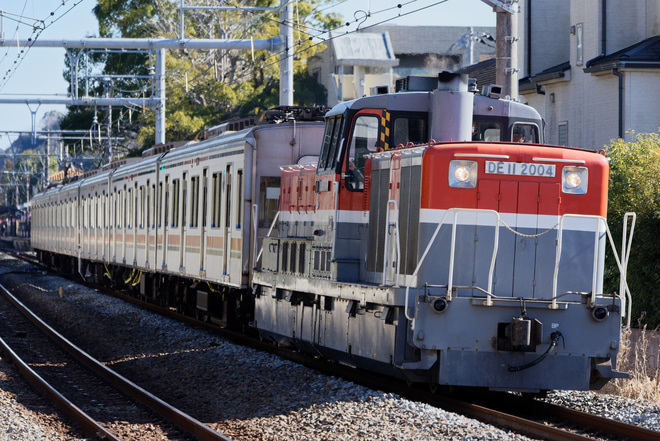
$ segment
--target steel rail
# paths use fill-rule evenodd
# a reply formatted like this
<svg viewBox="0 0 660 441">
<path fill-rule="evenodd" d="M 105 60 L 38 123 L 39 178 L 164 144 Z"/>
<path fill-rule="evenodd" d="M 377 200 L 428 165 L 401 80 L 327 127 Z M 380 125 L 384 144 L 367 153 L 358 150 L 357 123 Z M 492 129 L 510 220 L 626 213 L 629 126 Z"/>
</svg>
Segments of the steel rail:
<svg viewBox="0 0 660 441">
<path fill-rule="evenodd" d="M 95 373 L 120 389 L 125 393 L 151 409 L 161 416 L 187 432 L 195 436 L 201 441 L 231 441 L 231 439 L 219 433 L 208 426 L 165 402 L 134 383 L 113 371 L 70 342 L 29 310 L 26 306 L 10 293 L 1 283 L 0 292 L 13 304 L 31 321 L 54 340 L 60 346 L 82 363 L 92 369 Z"/>
<path fill-rule="evenodd" d="M 532 411 L 547 418 L 552 417 L 575 423 L 583 427 L 603 433 L 615 434 L 621 439 L 632 439 L 642 441 L 650 441 L 660 439 L 660 432 L 625 423 L 536 400 L 522 400 L 506 394 L 496 396 L 490 395 L 478 399 L 472 396 L 474 391 L 468 393 L 464 400 L 447 396 L 431 394 L 427 391 L 413 389 L 401 382 L 391 378 L 377 375 L 366 375 L 361 371 L 335 364 L 329 364 L 313 357 L 307 357 L 296 351 L 270 345 L 237 333 L 222 329 L 212 324 L 204 323 L 172 311 L 113 290 L 99 288 L 105 293 L 122 299 L 143 308 L 189 323 L 195 324 L 216 332 L 237 343 L 270 353 L 331 375 L 335 375 L 364 386 L 398 394 L 404 397 L 420 401 L 494 425 L 501 428 L 507 428 L 527 436 L 560 441 L 575 441 L 594 440 L 587 435 L 581 435 L 526 419 L 514 414 Z M 40 262 L 30 259 L 25 255 L 16 256 L 42 266 Z M 492 407 L 508 409 L 504 411 L 496 410 Z M 512 399 L 513 403 L 504 403 Z"/>
<path fill-rule="evenodd" d="M 0 338 L 0 349 L 17 367 L 23 376 L 45 397 L 53 403 L 68 416 L 85 432 L 95 438 L 113 441 L 122 441 L 116 435 L 108 430 L 61 394 L 41 377 L 10 348 L 2 338 Z"/>
<path fill-rule="evenodd" d="M 629 424 L 576 410 L 545 402 L 537 401 L 524 403 L 528 410 L 532 409 L 537 413 L 552 416 L 576 423 L 582 426 L 605 433 L 616 435 L 618 439 L 629 439 L 637 441 L 657 441 L 660 437 L 660 432 Z"/>
</svg>

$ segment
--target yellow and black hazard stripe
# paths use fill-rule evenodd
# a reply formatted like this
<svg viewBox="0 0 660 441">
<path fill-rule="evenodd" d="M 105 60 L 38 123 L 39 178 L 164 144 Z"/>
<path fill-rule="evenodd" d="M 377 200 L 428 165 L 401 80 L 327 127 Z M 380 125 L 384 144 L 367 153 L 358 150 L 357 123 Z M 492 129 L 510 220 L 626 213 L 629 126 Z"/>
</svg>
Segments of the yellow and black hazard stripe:
<svg viewBox="0 0 660 441">
<path fill-rule="evenodd" d="M 391 113 L 384 109 L 382 111 L 381 124 L 380 145 L 383 150 L 388 150 L 390 143 L 390 114 Z"/>
</svg>

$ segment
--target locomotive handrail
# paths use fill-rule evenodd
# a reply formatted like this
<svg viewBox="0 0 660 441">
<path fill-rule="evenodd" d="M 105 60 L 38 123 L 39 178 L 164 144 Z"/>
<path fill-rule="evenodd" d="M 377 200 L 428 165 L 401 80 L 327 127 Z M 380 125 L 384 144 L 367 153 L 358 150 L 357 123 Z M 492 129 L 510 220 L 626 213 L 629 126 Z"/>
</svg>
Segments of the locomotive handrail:
<svg viewBox="0 0 660 441">
<path fill-rule="evenodd" d="M 600 224 L 603 224 L 618 268 L 620 272 L 620 290 L 619 295 L 621 302 L 622 316 L 627 318 L 626 328 L 630 326 L 630 320 L 632 301 L 631 293 L 627 284 L 627 267 L 630 250 L 636 219 L 636 213 L 626 213 L 624 217 L 624 229 L 622 241 L 621 259 L 619 258 L 613 238 L 606 219 L 601 216 L 569 214 L 562 215 L 560 221 L 558 237 L 558 242 L 553 280 L 552 303 L 552 308 L 557 309 L 557 284 L 562 244 L 563 223 L 566 217 L 589 219 L 595 219 L 597 223 L 594 240 L 594 260 L 591 296 L 591 306 L 595 305 L 596 291 L 596 279 L 597 261 L 596 257 L 600 234 Z M 631 217 L 632 221 L 630 236 L 627 236 L 627 225 Z"/>
<path fill-rule="evenodd" d="M 624 216 L 623 223 L 622 246 L 622 265 L 623 273 L 620 282 L 620 288 L 619 292 L 621 293 L 625 292 L 628 300 L 627 326 L 629 329 L 630 325 L 632 299 L 630 291 L 627 285 L 627 269 L 631 248 L 633 235 L 636 222 L 636 213 L 632 212 L 627 212 Z M 630 217 L 633 220 L 630 228 L 630 237 L 627 236 L 627 229 Z"/>
<path fill-rule="evenodd" d="M 453 215 L 450 249 L 449 269 L 446 299 L 451 302 L 453 289 L 453 277 L 457 220 L 459 212 L 467 212 L 477 214 L 486 214 L 491 213 L 496 216 L 496 225 L 502 225 L 515 234 L 527 237 L 538 237 L 558 228 L 557 244 L 551 303 L 551 309 L 557 309 L 557 288 L 563 240 L 563 233 L 564 221 L 568 218 L 594 219 L 597 224 L 594 236 L 594 260 L 592 274 L 591 305 L 594 305 L 596 300 L 597 270 L 598 261 L 597 257 L 601 233 L 601 223 L 604 225 L 617 265 L 621 274 L 620 289 L 620 297 L 623 315 L 627 316 L 627 326 L 630 326 L 630 319 L 632 299 L 626 278 L 627 267 L 636 217 L 634 213 L 626 213 L 624 220 L 624 231 L 621 254 L 623 258 L 619 259 L 610 230 L 605 219 L 601 216 L 570 214 L 565 214 L 559 217 L 559 222 L 541 234 L 527 235 L 516 231 L 510 227 L 500 218 L 500 214 L 493 210 L 465 209 L 452 208 L 447 210 L 439 222 L 410 279 L 413 280 L 418 273 L 436 239 L 441 227 L 449 213 Z M 485 305 L 492 306 L 492 281 L 497 253 L 499 245 L 499 227 L 496 227 L 494 237 L 493 252 L 488 279 L 488 286 L 486 290 L 482 290 L 487 296 Z M 410 283 L 406 286 L 404 312 L 407 319 L 413 321 L 414 317 L 410 315 L 409 300 Z M 627 227 L 632 217 L 632 223 L 629 236 L 627 236 Z M 388 212 L 388 225 L 389 223 L 389 210 Z M 385 268 L 383 276 L 385 278 Z"/>
<path fill-rule="evenodd" d="M 620 290 L 619 294 L 622 302 L 622 313 L 627 317 L 626 327 L 630 327 L 632 301 L 631 294 L 627 282 L 627 267 L 636 219 L 636 214 L 628 211 L 624 216 L 624 228 L 622 240 L 621 261 L 619 259 L 613 239 L 607 223 L 605 223 L 607 235 L 610 242 L 611 248 L 621 275 L 620 280 Z M 630 218 L 632 218 L 632 223 L 630 232 L 630 236 L 627 236 L 627 226 Z"/>
<path fill-rule="evenodd" d="M 336 226 L 338 223 L 338 217 L 339 195 L 339 181 L 333 181 L 335 189 L 334 212 L 334 219 L 333 232 L 336 231 Z M 335 263 L 335 249 L 336 239 L 332 241 L 331 254 L 331 261 Z"/>
<path fill-rule="evenodd" d="M 382 286 L 386 286 L 386 281 L 388 265 L 389 245 L 390 210 L 389 208 L 391 204 L 394 204 L 394 208 L 397 213 L 395 220 L 395 231 L 397 239 L 396 243 L 397 259 L 397 266 L 395 276 L 395 286 L 399 285 L 400 262 L 401 256 L 399 234 L 399 227 L 398 204 L 396 200 L 387 200 L 386 223 L 386 227 L 384 243 L 383 275 L 382 276 Z"/>
</svg>

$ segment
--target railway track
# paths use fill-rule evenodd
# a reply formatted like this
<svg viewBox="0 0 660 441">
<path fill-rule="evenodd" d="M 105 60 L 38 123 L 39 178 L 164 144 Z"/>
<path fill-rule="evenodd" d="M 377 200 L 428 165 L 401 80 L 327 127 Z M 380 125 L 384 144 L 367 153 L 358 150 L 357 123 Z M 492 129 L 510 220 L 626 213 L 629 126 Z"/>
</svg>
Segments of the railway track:
<svg viewBox="0 0 660 441">
<path fill-rule="evenodd" d="M 409 399 L 423 402 L 537 439 L 564 440 L 643 440 L 654 440 L 660 437 L 658 432 L 549 404 L 541 401 L 521 398 L 511 394 L 474 394 L 461 391 L 446 395 L 430 393 L 427 387 L 414 388 L 398 381 L 353 369 L 334 363 L 329 363 L 314 357 L 306 356 L 296 351 L 263 343 L 240 334 L 233 333 L 208 323 L 201 323 L 189 317 L 182 316 L 169 309 L 163 308 L 108 290 L 103 290 L 139 306 L 174 318 L 179 321 L 184 321 L 208 328 L 237 343 L 275 354 L 283 358 L 294 361 L 329 375 L 338 376 L 370 388 L 394 393 Z"/>
<path fill-rule="evenodd" d="M 121 298 L 138 306 L 178 320 L 204 327 L 237 343 L 277 355 L 285 359 L 299 363 L 328 375 L 338 376 L 366 387 L 395 393 L 409 399 L 423 402 L 534 438 L 558 441 L 573 441 L 603 439 L 642 441 L 655 441 L 660 439 L 660 433 L 651 430 L 555 405 L 537 400 L 504 393 L 477 393 L 461 391 L 449 393 L 445 395 L 429 391 L 426 387 L 412 388 L 404 383 L 385 376 L 376 375 L 310 356 L 289 348 L 275 346 L 219 327 L 209 323 L 201 323 L 197 320 L 180 314 L 170 309 L 161 307 L 112 290 L 103 290 L 108 294 Z"/>
<path fill-rule="evenodd" d="M 67 415 L 82 429 L 93 438 L 117 441 L 144 440 L 176 440 L 231 441 L 228 438 L 166 403 L 135 384 L 115 373 L 74 345 L 40 319 L 0 284 L 0 315 L 3 325 L 0 329 L 0 348 L 19 369 L 25 378 Z"/>
</svg>

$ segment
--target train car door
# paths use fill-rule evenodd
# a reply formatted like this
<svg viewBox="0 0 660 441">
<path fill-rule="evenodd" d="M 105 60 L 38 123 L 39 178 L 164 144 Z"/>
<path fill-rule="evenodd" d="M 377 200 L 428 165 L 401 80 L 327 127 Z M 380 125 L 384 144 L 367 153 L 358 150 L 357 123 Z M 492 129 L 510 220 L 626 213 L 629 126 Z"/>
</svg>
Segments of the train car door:
<svg viewBox="0 0 660 441">
<path fill-rule="evenodd" d="M 179 250 L 179 272 L 185 272 L 184 261 L 185 246 L 186 242 L 186 237 L 188 230 L 186 225 L 187 219 L 187 212 L 186 212 L 188 196 L 187 193 L 187 178 L 188 174 L 183 172 L 183 176 L 181 182 L 181 200 L 180 204 L 181 210 L 180 237 L 181 240 Z"/>
<path fill-rule="evenodd" d="M 169 176 L 166 176 L 161 190 L 162 194 L 161 205 L 160 203 L 161 211 L 162 228 L 160 231 L 162 243 L 160 244 L 161 254 L 161 266 L 164 271 L 166 269 L 168 240 L 169 223 L 170 195 Z"/>
<path fill-rule="evenodd" d="M 147 250 L 145 266 L 149 269 L 154 268 L 156 261 L 156 217 L 157 213 L 156 208 L 157 195 L 156 190 L 156 183 L 148 183 L 147 210 L 147 236 L 146 240 L 147 246 Z"/>
<path fill-rule="evenodd" d="M 111 214 L 110 213 L 109 236 L 109 240 L 110 242 L 109 247 L 108 260 L 111 262 L 116 262 L 117 237 L 118 219 L 118 200 L 117 187 L 111 189 L 110 197 L 109 201 Z"/>
<path fill-rule="evenodd" d="M 209 224 L 207 221 L 207 217 L 209 210 L 207 209 L 208 203 L 208 167 L 203 170 L 201 181 L 201 217 L 200 240 L 199 260 L 200 276 L 206 277 L 206 237 L 208 233 Z"/>
<path fill-rule="evenodd" d="M 186 274 L 196 277 L 200 275 L 201 268 L 200 263 L 201 235 L 200 216 L 201 184 L 201 174 L 190 175 L 190 183 L 188 187 L 189 210 L 187 215 L 188 219 L 185 226 L 186 230 L 184 257 L 184 267 L 186 270 Z"/>
<path fill-rule="evenodd" d="M 107 262 L 109 254 L 109 244 L 110 232 L 108 228 L 108 205 L 108 195 L 105 189 L 102 192 L 102 197 L 101 201 L 102 205 L 102 212 L 101 233 L 102 237 L 101 248 L 102 246 L 101 258 L 103 262 Z"/>
</svg>

